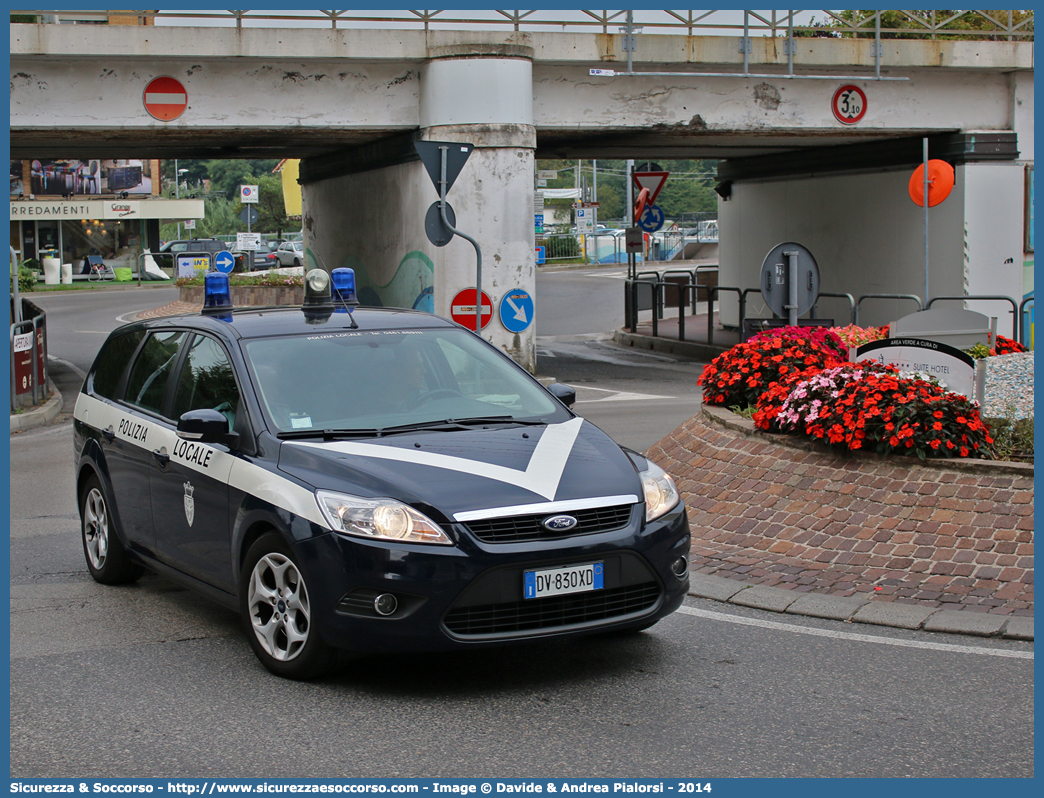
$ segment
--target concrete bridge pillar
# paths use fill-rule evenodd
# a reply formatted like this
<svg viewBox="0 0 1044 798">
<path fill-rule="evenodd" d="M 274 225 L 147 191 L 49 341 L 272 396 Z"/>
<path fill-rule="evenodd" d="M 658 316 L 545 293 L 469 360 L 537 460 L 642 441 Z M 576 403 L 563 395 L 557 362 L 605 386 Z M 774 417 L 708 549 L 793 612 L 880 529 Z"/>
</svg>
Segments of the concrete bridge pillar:
<svg viewBox="0 0 1044 798">
<path fill-rule="evenodd" d="M 531 373 L 536 373 L 535 328 L 532 323 L 521 333 L 512 333 L 500 322 L 499 305 L 507 290 L 523 289 L 533 295 L 535 287 L 534 228 L 533 224 L 535 131 L 532 107 L 532 47 L 497 44 L 433 47 L 418 77 L 420 139 L 434 141 L 471 142 L 475 148 L 446 198 L 456 214 L 455 227 L 475 239 L 482 249 L 482 288 L 493 301 L 493 318 L 481 334 Z M 450 318 L 452 300 L 459 291 L 476 285 L 476 257 L 473 245 L 458 236 L 441 248 L 429 243 L 424 230 L 425 213 L 439 195 L 413 149 L 414 134 L 408 133 L 395 145 L 376 150 L 339 169 L 350 173 L 324 179 L 318 165 L 302 171 L 305 239 L 311 262 L 329 269 L 348 265 L 356 270 L 362 304 L 419 308 Z"/>
</svg>

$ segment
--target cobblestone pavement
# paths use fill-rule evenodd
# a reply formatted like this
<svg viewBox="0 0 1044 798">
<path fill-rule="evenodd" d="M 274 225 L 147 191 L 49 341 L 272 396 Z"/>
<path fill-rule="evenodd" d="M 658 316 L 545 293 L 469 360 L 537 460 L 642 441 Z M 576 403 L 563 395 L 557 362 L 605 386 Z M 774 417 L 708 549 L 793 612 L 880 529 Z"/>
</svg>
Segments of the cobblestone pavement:
<svg viewBox="0 0 1044 798">
<path fill-rule="evenodd" d="M 694 572 L 793 591 L 1007 616 L 1033 616 L 1033 493 L 1032 466 L 922 465 L 871 455 L 848 457 L 794 448 L 720 426 L 698 415 L 654 446 L 648 454 L 675 476 L 689 507 L 693 538 L 690 560 Z M 718 408 L 706 412 L 730 415 Z"/>
<path fill-rule="evenodd" d="M 197 313 L 201 310 L 202 304 L 191 303 L 179 301 L 176 301 L 160 307 L 139 312 L 135 316 L 136 320 L 156 318 L 191 313 Z"/>
</svg>

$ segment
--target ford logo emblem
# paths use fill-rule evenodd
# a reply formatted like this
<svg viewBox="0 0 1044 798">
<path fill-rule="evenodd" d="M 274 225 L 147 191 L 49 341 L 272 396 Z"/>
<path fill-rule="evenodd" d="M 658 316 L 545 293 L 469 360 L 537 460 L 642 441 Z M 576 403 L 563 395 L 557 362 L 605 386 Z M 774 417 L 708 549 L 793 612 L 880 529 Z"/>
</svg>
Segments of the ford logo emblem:
<svg viewBox="0 0 1044 798">
<path fill-rule="evenodd" d="M 564 531 L 572 529 L 577 526 L 578 522 L 575 517 L 568 515 L 555 515 L 547 518 L 543 520 L 542 525 L 547 531 Z"/>
</svg>

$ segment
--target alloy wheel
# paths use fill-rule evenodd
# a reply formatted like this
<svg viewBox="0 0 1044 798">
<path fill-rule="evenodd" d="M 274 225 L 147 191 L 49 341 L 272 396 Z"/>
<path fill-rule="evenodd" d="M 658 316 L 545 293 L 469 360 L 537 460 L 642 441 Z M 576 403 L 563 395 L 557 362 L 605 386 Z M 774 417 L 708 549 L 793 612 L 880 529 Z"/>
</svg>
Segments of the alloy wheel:
<svg viewBox="0 0 1044 798">
<path fill-rule="evenodd" d="M 109 545 L 109 529 L 107 509 L 104 498 L 98 488 L 91 488 L 85 500 L 83 519 L 83 532 L 86 550 L 92 566 L 99 571 L 104 567 L 107 556 Z"/>
<path fill-rule="evenodd" d="M 247 596 L 247 603 L 252 628 L 260 644 L 269 656 L 278 661 L 287 662 L 298 656 L 306 645 L 310 628 L 310 608 L 307 590 L 302 577 L 296 566 L 288 557 L 273 551 L 261 558 L 255 565 L 250 577 Z"/>
</svg>

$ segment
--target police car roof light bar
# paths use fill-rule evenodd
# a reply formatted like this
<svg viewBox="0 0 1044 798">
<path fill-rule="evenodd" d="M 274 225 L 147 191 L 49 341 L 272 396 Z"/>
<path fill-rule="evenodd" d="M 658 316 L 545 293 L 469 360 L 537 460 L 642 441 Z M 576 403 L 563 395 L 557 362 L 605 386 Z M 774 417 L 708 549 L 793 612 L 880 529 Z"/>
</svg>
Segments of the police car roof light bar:
<svg viewBox="0 0 1044 798">
<path fill-rule="evenodd" d="M 352 268 L 342 267 L 333 270 L 331 274 L 333 299 L 335 304 L 339 303 L 340 307 L 335 308 L 335 313 L 347 313 L 351 321 L 351 329 L 358 329 L 358 325 L 351 310 L 360 304 L 357 298 L 355 286 L 355 274 Z"/>
<path fill-rule="evenodd" d="M 332 311 L 333 307 L 330 276 L 323 268 L 312 268 L 305 273 L 304 280 L 304 291 L 303 306 L 304 310 L 315 309 L 328 309 Z"/>
<path fill-rule="evenodd" d="M 335 302 L 341 302 L 350 306 L 358 306 L 359 302 L 357 298 L 356 291 L 355 274 L 353 269 L 345 267 L 333 269 L 332 275 L 333 291 L 333 297 Z"/>
<path fill-rule="evenodd" d="M 204 304 L 202 310 L 203 314 L 219 313 L 227 315 L 233 308 L 230 292 L 229 278 L 227 274 L 220 272 L 210 272 L 205 275 L 204 282 Z"/>
</svg>

